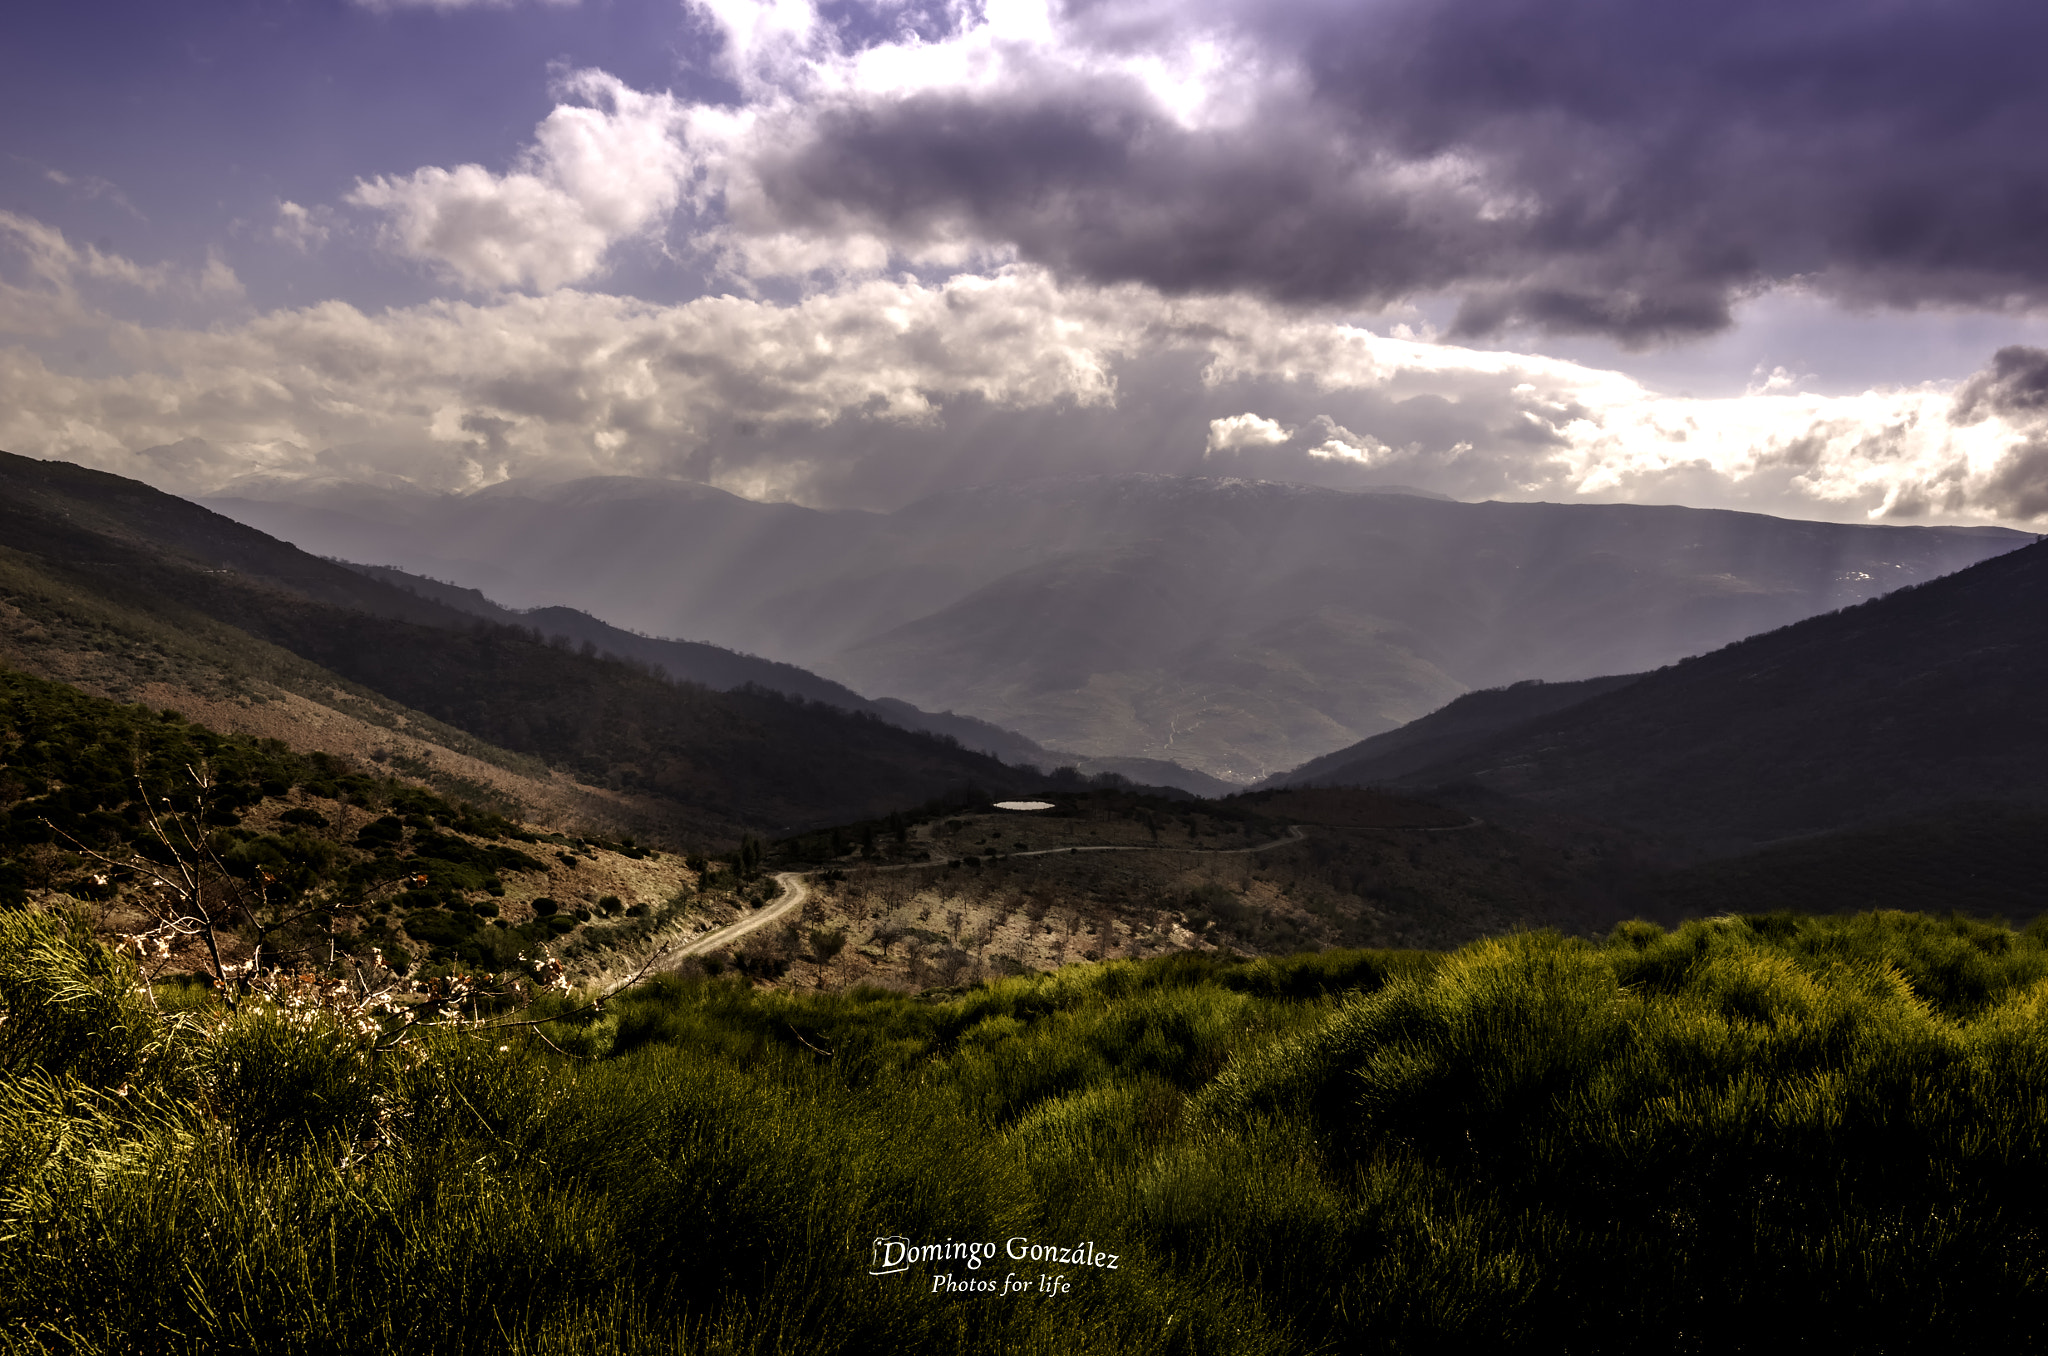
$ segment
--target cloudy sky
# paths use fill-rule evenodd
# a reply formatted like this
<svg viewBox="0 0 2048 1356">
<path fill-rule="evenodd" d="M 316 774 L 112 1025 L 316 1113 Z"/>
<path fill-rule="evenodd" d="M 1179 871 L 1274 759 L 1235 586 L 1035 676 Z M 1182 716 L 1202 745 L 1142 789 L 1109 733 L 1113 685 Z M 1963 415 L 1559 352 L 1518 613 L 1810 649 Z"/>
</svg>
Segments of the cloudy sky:
<svg viewBox="0 0 2048 1356">
<path fill-rule="evenodd" d="M 1178 0 L 129 0 L 16 0 L 0 50 L 0 449 L 95 464 L 187 493 L 284 493 L 341 480 L 458 491 L 519 476 L 668 475 L 811 504 L 890 507 L 937 488 L 1020 476 L 1138 470 L 1240 475 L 1342 486 L 1403 484 L 1470 498 L 1676 502 L 1848 520 L 2048 524 L 2048 84 L 2035 73 L 2048 22 L 2039 0 Z"/>
</svg>

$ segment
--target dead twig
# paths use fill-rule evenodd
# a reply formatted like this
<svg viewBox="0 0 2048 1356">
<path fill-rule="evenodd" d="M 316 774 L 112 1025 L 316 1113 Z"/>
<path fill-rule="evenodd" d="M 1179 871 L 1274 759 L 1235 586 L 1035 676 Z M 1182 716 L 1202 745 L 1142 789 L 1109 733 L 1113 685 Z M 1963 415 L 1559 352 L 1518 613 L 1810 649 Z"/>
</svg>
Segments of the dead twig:
<svg viewBox="0 0 2048 1356">
<path fill-rule="evenodd" d="M 809 1049 L 828 1059 L 833 1058 L 833 1052 L 813 1044 L 802 1035 L 792 1024 L 785 1020 L 785 1024 L 799 1042 Z"/>
</svg>

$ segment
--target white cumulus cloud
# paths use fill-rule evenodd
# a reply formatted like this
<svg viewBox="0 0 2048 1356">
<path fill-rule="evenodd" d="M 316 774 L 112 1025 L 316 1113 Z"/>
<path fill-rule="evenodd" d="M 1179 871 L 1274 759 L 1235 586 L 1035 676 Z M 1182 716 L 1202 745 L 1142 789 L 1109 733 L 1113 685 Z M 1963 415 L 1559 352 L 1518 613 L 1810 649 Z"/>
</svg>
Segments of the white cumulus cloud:
<svg viewBox="0 0 2048 1356">
<path fill-rule="evenodd" d="M 1307 448 L 1307 456 L 1328 461 L 1350 462 L 1370 466 L 1394 456 L 1394 450 L 1373 436 L 1356 433 L 1326 416 L 1318 416 L 1313 428 L 1313 444 Z"/>
<path fill-rule="evenodd" d="M 1276 421 L 1251 412 L 1210 420 L 1207 448 L 1209 452 L 1242 450 L 1249 447 L 1270 447 L 1287 443 L 1292 432 Z"/>
<path fill-rule="evenodd" d="M 323 246 L 331 236 L 333 211 L 323 206 L 309 209 L 293 201 L 282 200 L 278 203 L 276 218 L 270 230 L 271 239 L 303 253 L 309 253 Z"/>
<path fill-rule="evenodd" d="M 679 138 L 686 109 L 670 95 L 638 92 L 603 71 L 584 70 L 565 78 L 560 93 L 574 101 L 558 105 L 536 130 L 535 139 L 510 172 L 498 175 L 478 164 L 419 168 L 409 175 L 359 180 L 346 200 L 384 216 L 383 241 L 400 254 L 436 265 L 467 287 L 478 290 L 521 288 L 545 290 L 590 279 L 604 267 L 608 251 L 622 240 L 659 231 L 680 200 L 691 163 Z"/>
</svg>

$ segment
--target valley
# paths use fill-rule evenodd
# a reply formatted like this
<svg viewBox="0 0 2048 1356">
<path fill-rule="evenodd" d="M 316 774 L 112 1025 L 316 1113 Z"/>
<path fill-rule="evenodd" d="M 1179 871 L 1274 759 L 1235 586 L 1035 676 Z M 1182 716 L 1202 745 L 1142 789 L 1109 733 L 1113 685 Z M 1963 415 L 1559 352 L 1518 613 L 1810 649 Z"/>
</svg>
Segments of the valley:
<svg viewBox="0 0 2048 1356">
<path fill-rule="evenodd" d="M 218 497 L 209 505 L 313 552 L 455 581 L 514 608 L 568 606 L 651 636 L 684 636 L 802 666 L 857 691 L 975 718 L 1022 734 L 1063 760 L 1143 758 L 1177 763 L 1227 785 L 1245 786 L 1424 715 L 1464 692 L 1528 679 L 1571 680 L 1653 669 L 1760 632 L 1952 572 L 2031 542 L 2030 534 L 1999 529 L 1838 525 L 1673 507 L 1455 502 L 1397 493 L 1352 493 L 1229 478 L 1125 475 L 1031 481 L 949 492 L 883 514 L 752 502 L 701 484 L 614 477 L 550 484 L 505 483 L 470 496 L 275 488 L 266 499 Z"/>
<path fill-rule="evenodd" d="M 698 643 L 652 639 L 563 607 L 522 614 L 468 590 L 385 567 L 344 568 L 132 483 L 12 459 L 0 554 L 0 664 L 295 751 L 563 840 L 640 842 L 680 864 L 657 884 L 585 870 L 574 852 L 493 896 L 450 895 L 411 932 L 396 914 L 375 925 L 430 967 L 497 966 L 541 920 L 531 900 L 555 901 L 563 959 L 585 978 L 625 974 L 661 944 L 694 974 L 732 970 L 763 983 L 820 988 L 955 988 L 1068 965 L 1204 950 L 1262 956 L 1330 946 L 1447 948 L 1522 928 L 1596 937 L 1630 917 L 1675 921 L 1741 898 L 1765 910 L 1911 906 L 1944 892 L 1945 866 L 1858 873 L 1879 842 L 1917 842 L 1928 862 L 1963 861 L 1981 886 L 1949 896 L 1979 913 L 2029 918 L 2044 906 L 2027 885 L 2048 744 L 2017 692 L 2048 680 L 2040 552 L 1990 536 L 1905 537 L 1997 552 L 1970 568 L 1648 672 L 1515 684 L 1458 695 L 1416 720 L 1273 776 L 1251 794 L 1160 761 L 1098 759 L 1087 767 L 1166 772 L 1157 787 L 1052 761 L 1047 747 L 988 723 L 861 694 L 800 668 Z M 1159 627 L 1184 628 L 1204 587 L 1230 591 L 1185 558 L 1173 570 L 1183 603 L 1155 589 L 1104 602 L 1102 575 L 1074 557 L 1058 590 L 1092 630 L 1048 647 L 1029 592 L 983 609 L 979 649 L 927 653 L 931 672 L 1049 674 L 1092 647 L 1135 653 Z M 1191 501 L 1213 515 L 1244 496 L 1230 487 L 1142 482 L 1107 487 L 1148 509 Z M 1354 507 L 1250 489 L 1253 507 L 1325 515 Z M 999 812 L 992 800 L 1043 796 L 1044 812 Z M 308 803 L 307 813 L 346 824 L 345 807 Z M 78 878 L 44 874 L 41 888 L 61 896 Z M 1112 571 L 1151 569 L 1135 546 Z M 1316 675 L 1342 669 L 1333 651 L 1316 657 Z"/>
</svg>

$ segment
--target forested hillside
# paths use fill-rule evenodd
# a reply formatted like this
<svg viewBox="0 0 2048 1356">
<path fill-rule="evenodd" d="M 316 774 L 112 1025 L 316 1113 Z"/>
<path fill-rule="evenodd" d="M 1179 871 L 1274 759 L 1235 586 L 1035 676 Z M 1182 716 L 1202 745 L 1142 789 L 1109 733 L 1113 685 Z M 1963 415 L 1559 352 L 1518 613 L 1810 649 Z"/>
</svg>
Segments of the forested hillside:
<svg viewBox="0 0 2048 1356">
<path fill-rule="evenodd" d="M 536 760 L 623 799 L 619 815 L 674 843 L 731 839 L 748 828 L 776 831 L 881 812 L 974 783 L 988 790 L 1025 789 L 1043 779 L 935 737 L 767 691 L 722 692 L 665 680 L 644 665 L 549 643 L 527 628 L 494 625 L 294 549 L 191 504 L 122 479 L 61 464 L 0 458 L 0 582 L 11 662 L 124 694 L 152 681 L 180 679 L 249 699 L 282 689 L 317 703 L 332 703 L 341 688 L 399 705 L 381 719 L 402 725 L 412 714 L 456 737 Z M 65 664 L 86 649 L 94 661 Z"/>
</svg>

